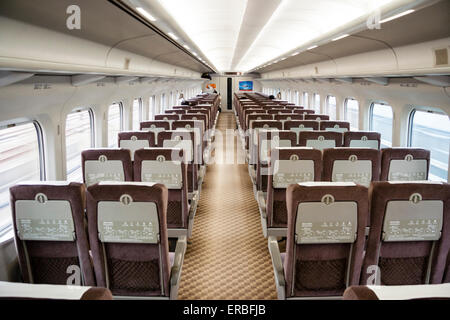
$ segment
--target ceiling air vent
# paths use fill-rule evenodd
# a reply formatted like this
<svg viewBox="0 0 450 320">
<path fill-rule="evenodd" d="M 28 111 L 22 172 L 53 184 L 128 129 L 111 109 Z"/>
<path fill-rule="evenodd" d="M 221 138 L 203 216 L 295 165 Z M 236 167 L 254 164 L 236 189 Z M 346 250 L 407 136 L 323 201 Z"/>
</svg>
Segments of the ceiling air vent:
<svg viewBox="0 0 450 320">
<path fill-rule="evenodd" d="M 434 50 L 435 58 L 435 66 L 444 66 L 449 65 L 449 56 L 447 47 L 442 49 L 436 49 Z"/>
</svg>

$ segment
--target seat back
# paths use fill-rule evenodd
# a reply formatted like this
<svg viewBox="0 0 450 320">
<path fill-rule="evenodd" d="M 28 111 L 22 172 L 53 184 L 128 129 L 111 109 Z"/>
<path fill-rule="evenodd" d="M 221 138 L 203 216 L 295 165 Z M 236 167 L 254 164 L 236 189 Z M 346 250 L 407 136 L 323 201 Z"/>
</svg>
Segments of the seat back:
<svg viewBox="0 0 450 320">
<path fill-rule="evenodd" d="M 137 150 L 134 165 L 134 181 L 138 181 L 164 184 L 168 190 L 167 219 L 167 228 L 182 228 L 187 229 L 188 223 L 188 214 L 189 210 L 188 201 L 188 188 L 187 165 L 183 158 L 183 150 L 171 148 L 149 148 Z"/>
<path fill-rule="evenodd" d="M 274 109 L 269 109 L 267 110 L 267 114 L 276 115 L 283 113 L 293 114 L 291 110 L 287 110 L 283 108 L 272 108 Z"/>
<path fill-rule="evenodd" d="M 267 227 L 287 227 L 286 189 L 291 184 L 310 181 L 321 181 L 322 157 L 321 151 L 310 148 L 295 147 L 293 148 L 275 148 L 271 150 L 271 157 L 269 165 L 269 171 L 267 193 Z"/>
<path fill-rule="evenodd" d="M 87 210 L 89 237 L 95 273 L 98 286 L 106 287 L 116 296 L 137 296 L 166 297 L 170 296 L 169 287 L 170 268 L 169 251 L 166 218 L 168 190 L 164 185 L 138 182 L 115 183 L 102 182 L 89 187 L 87 194 Z"/>
<path fill-rule="evenodd" d="M 344 182 L 354 182 L 368 187 L 372 181 L 379 181 L 381 166 L 381 153 L 379 150 L 362 148 L 331 148 L 323 150 L 323 172 L 322 179 L 323 181 Z"/>
<path fill-rule="evenodd" d="M 430 151 L 428 150 L 416 148 L 387 148 L 382 150 L 381 176 L 379 180 L 386 181 L 408 181 L 427 180 L 429 171 L 430 161 Z"/>
<path fill-rule="evenodd" d="M 330 120 L 328 115 L 318 114 L 307 114 L 309 115 L 305 115 L 305 120 L 325 121 L 329 121 Z"/>
<path fill-rule="evenodd" d="M 140 131 L 138 132 L 120 132 L 118 135 L 118 142 L 119 148 L 128 149 L 131 153 L 131 160 L 134 161 L 134 154 L 136 150 L 144 148 L 154 147 L 156 144 L 156 140 L 155 133 L 151 131 Z"/>
<path fill-rule="evenodd" d="M 314 110 L 306 109 L 295 109 L 294 108 L 293 113 L 298 114 L 303 114 L 304 116 L 308 115 L 315 114 L 315 111 Z M 313 120 L 317 120 L 315 119 L 310 119 Z M 307 120 L 306 118 L 305 120 Z M 309 118 L 308 120 L 310 120 Z"/>
<path fill-rule="evenodd" d="M 188 120 L 186 121 L 193 120 L 201 121 L 203 122 L 203 126 L 202 131 L 205 132 L 209 127 L 208 119 L 207 115 L 199 113 L 195 114 L 186 114 L 181 116 L 181 120 Z"/>
<path fill-rule="evenodd" d="M 297 141 L 295 133 L 291 131 L 275 131 L 259 130 L 258 139 L 259 139 L 257 149 L 258 147 L 258 156 L 256 160 L 257 166 L 257 190 L 262 190 L 265 192 L 267 188 L 268 163 L 270 158 L 270 150 L 280 147 L 294 147 L 297 145 Z"/>
<path fill-rule="evenodd" d="M 381 141 L 381 137 L 380 133 L 376 132 L 349 131 L 344 133 L 344 147 L 361 148 L 365 148 L 380 149 Z"/>
<path fill-rule="evenodd" d="M 295 132 L 297 136 L 297 143 L 298 141 L 298 137 L 300 132 L 305 131 L 314 131 L 319 130 L 319 123 L 318 121 L 314 121 L 308 120 L 309 121 L 301 120 L 288 120 L 283 123 L 284 130 L 289 130 Z"/>
<path fill-rule="evenodd" d="M 286 256 L 284 263 L 286 282 L 286 297 L 297 297 L 340 296 L 348 286 L 359 284 L 365 237 L 365 231 L 368 209 L 368 191 L 366 187 L 350 183 L 316 182 L 308 182 L 289 186 L 286 193 L 288 216 L 288 226 Z"/>
<path fill-rule="evenodd" d="M 154 116 L 155 120 L 173 121 L 181 119 L 179 114 L 159 114 Z"/>
<path fill-rule="evenodd" d="M 350 131 L 350 123 L 346 121 L 320 121 L 320 130 L 329 131 L 342 132 L 342 133 Z"/>
<path fill-rule="evenodd" d="M 83 181 L 87 187 L 101 181 L 133 181 L 131 155 L 130 150 L 124 149 L 89 149 L 81 152 L 83 175 Z"/>
<path fill-rule="evenodd" d="M 163 131 L 170 130 L 171 125 L 170 121 L 160 120 L 157 120 L 153 121 L 149 121 L 141 122 L 140 125 L 140 130 L 143 131 L 149 131 L 154 133 L 155 135 L 155 145 L 157 145 L 158 139 L 158 133 Z"/>
<path fill-rule="evenodd" d="M 321 150 L 328 148 L 342 147 L 343 134 L 338 132 L 326 131 L 301 131 L 299 134 L 299 146 L 303 146 L 310 147 Z"/>
<path fill-rule="evenodd" d="M 165 110 L 164 113 L 167 114 L 173 114 L 182 115 L 186 113 L 186 109 L 174 109 L 170 110 Z"/>
<path fill-rule="evenodd" d="M 249 127 L 250 129 L 253 122 L 254 121 L 269 120 L 273 120 L 273 115 L 268 114 L 264 113 L 251 113 L 246 115 L 246 123 L 244 129 L 245 130 L 247 130 Z"/>
<path fill-rule="evenodd" d="M 445 183 L 427 181 L 405 182 L 384 182 L 373 182 L 370 190 L 371 198 L 370 223 L 370 229 L 362 276 L 361 284 L 401 285 L 432 284 L 442 283 L 443 279 L 447 258 L 450 247 L 450 185 Z"/>
<path fill-rule="evenodd" d="M 187 110 L 187 113 L 185 114 L 202 114 L 206 115 L 207 118 L 208 128 L 212 128 L 214 124 L 212 119 L 211 118 L 209 110 L 203 109 L 194 109 L 190 110 Z"/>
<path fill-rule="evenodd" d="M 251 122 L 250 130 L 248 135 L 246 135 L 246 147 L 248 148 L 251 160 L 250 164 L 256 165 L 257 160 L 258 156 L 258 135 L 260 129 L 266 130 L 282 130 L 282 123 L 278 121 L 270 120 L 255 120 Z"/>
<path fill-rule="evenodd" d="M 84 223 L 85 188 L 82 184 L 73 182 L 24 182 L 10 188 L 12 219 L 19 264 L 23 281 L 27 283 L 43 284 L 78 285 L 85 285 L 90 286 L 95 285 L 95 279 L 89 256 L 89 246 Z"/>
<path fill-rule="evenodd" d="M 172 130 L 180 131 L 188 131 L 194 133 L 194 160 L 196 164 L 200 165 L 204 165 L 203 153 L 202 151 L 206 149 L 208 140 L 205 137 L 205 128 L 203 120 L 181 120 L 179 121 L 174 121 L 172 124 Z"/>
<path fill-rule="evenodd" d="M 198 189 L 198 169 L 195 152 L 194 147 L 195 137 L 193 131 L 176 130 L 162 132 L 158 136 L 158 147 L 165 148 L 174 148 L 183 149 L 183 154 L 187 165 L 188 175 L 188 192 L 193 192 Z"/>
<path fill-rule="evenodd" d="M 283 121 L 283 122 L 287 121 L 296 120 L 300 120 L 300 121 L 304 119 L 304 116 L 299 114 L 293 114 L 289 113 L 287 114 L 278 114 L 274 115 L 274 120 L 279 121 Z"/>
</svg>

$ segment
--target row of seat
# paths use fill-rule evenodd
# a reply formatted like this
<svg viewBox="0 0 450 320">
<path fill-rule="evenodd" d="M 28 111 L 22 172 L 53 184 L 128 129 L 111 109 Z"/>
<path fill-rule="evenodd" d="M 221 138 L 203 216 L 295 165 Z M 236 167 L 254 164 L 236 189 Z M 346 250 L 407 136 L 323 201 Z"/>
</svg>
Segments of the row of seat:
<svg viewBox="0 0 450 320">
<path fill-rule="evenodd" d="M 392 148 L 380 150 L 361 148 L 334 148 L 326 149 L 322 152 L 316 149 L 308 148 L 295 148 L 275 148 L 271 150 L 269 159 L 263 159 L 258 165 L 255 193 L 260 210 L 263 234 L 268 235 L 285 236 L 287 223 L 286 188 L 291 184 L 313 181 L 348 182 L 354 182 L 367 187 L 374 181 L 406 181 L 427 180 L 430 162 L 430 152 L 423 149 L 401 148 Z"/>
<path fill-rule="evenodd" d="M 196 194 L 201 181 L 196 178 L 196 169 L 202 165 L 202 161 L 196 161 L 196 137 L 192 130 L 185 129 L 158 133 L 156 140 L 155 133 L 147 131 L 119 133 L 119 149 L 92 149 L 81 152 L 84 184 L 64 181 L 48 182 L 23 182 L 10 189 L 14 231 L 20 267 L 23 281 L 31 284 L 96 286 L 101 288 L 84 287 L 67 295 L 68 299 L 87 298 L 111 298 L 111 292 L 115 297 L 130 296 L 137 297 L 175 299 L 177 295 L 185 251 L 195 212 Z M 190 100 L 191 105 L 208 102 L 211 109 L 217 109 L 220 102 L 217 95 L 202 95 Z M 17 297 L 25 297 L 21 289 L 30 293 L 30 297 L 37 297 L 28 286 L 13 287 L 18 293 Z M 50 291 L 63 296 L 67 294 L 61 287 L 46 287 Z M 176 245 L 170 242 L 168 238 L 176 238 Z M 195 195 L 188 200 L 190 192 Z M 112 290 L 102 291 L 101 287 Z"/>
<path fill-rule="evenodd" d="M 10 188 L 13 220 L 19 263 L 23 280 L 27 283 L 44 284 L 71 284 L 109 288 L 114 296 L 141 296 L 176 297 L 186 245 L 186 237 L 178 237 L 175 252 L 169 253 L 169 244 L 166 221 L 167 217 L 168 189 L 161 184 L 130 182 L 101 182 L 88 187 L 86 192 L 84 185 L 80 183 L 57 181 L 59 182 L 24 182 Z"/>
<path fill-rule="evenodd" d="M 287 228 L 286 253 L 281 253 L 276 237 L 269 237 L 268 244 L 272 259 L 279 299 L 310 297 L 340 297 L 346 288 L 353 285 L 408 285 L 450 283 L 450 184 L 438 182 L 422 181 L 420 182 L 373 182 L 369 191 L 366 187 L 350 182 L 343 183 L 331 182 L 310 182 L 290 185 L 286 191 L 288 217 Z M 370 225 L 370 230 L 366 241 L 366 225 Z"/>
<path fill-rule="evenodd" d="M 235 95 L 235 107 L 247 114 L 244 118 L 253 135 L 246 146 L 249 151 L 249 172 L 255 185 L 255 194 L 258 200 L 264 235 L 269 237 L 268 244 L 272 259 L 279 299 L 291 299 L 311 297 L 341 297 L 347 287 L 362 284 L 402 285 L 450 282 L 449 252 L 450 246 L 450 188 L 448 184 L 425 181 L 428 177 L 430 154 L 429 150 L 404 148 L 391 148 L 380 150 L 380 134 L 372 132 L 352 132 L 347 129 L 333 128 L 340 132 L 312 131 L 328 121 L 321 119 L 305 131 L 306 123 L 298 120 L 284 120 L 285 114 L 280 115 L 279 124 L 249 105 L 256 104 L 267 113 L 272 109 L 265 107 L 274 103 L 266 97 L 257 93 Z M 278 237 L 286 237 L 286 252 L 280 253 Z M 296 128 L 301 139 L 288 129 Z M 289 122 L 298 122 L 300 126 L 291 126 Z M 245 132 L 240 127 L 241 135 L 245 138 Z M 377 182 L 384 179 L 391 182 Z M 285 102 L 276 101 L 286 106 Z"/>
</svg>

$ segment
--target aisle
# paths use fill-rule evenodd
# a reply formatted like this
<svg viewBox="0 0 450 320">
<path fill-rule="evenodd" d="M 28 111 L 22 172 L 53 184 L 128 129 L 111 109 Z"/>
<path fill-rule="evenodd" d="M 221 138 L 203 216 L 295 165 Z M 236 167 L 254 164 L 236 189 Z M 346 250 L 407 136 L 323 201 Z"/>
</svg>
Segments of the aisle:
<svg viewBox="0 0 450 320">
<path fill-rule="evenodd" d="M 215 164 L 208 167 L 195 220 L 192 241 L 187 250 L 184 262 L 179 293 L 179 299 L 276 299 L 276 291 L 270 257 L 267 247 L 267 242 L 262 234 L 257 204 L 253 196 L 251 181 L 245 164 L 223 164 L 226 155 L 231 156 L 237 152 L 236 144 L 239 139 L 235 138 L 235 146 L 218 143 L 217 148 L 224 148 L 224 157 L 222 163 Z M 222 130 L 225 141 L 225 130 L 236 128 L 234 113 L 221 113 L 217 126 L 217 130 Z"/>
</svg>

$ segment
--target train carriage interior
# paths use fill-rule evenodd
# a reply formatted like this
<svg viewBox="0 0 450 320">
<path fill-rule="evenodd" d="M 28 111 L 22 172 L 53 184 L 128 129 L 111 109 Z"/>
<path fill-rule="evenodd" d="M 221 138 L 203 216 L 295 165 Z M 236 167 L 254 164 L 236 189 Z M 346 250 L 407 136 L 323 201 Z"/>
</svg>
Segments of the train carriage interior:
<svg viewBox="0 0 450 320">
<path fill-rule="evenodd" d="M 441 0 L 81 0 L 1 0 L 0 5 L 0 300 L 171 300 L 198 301 L 209 300 L 259 300 L 259 308 L 240 307 L 238 314 L 264 313 L 266 300 L 450 300 L 450 0 Z"/>
</svg>

